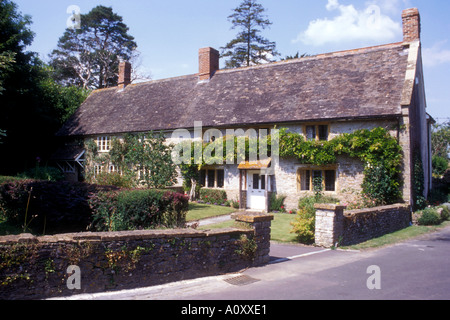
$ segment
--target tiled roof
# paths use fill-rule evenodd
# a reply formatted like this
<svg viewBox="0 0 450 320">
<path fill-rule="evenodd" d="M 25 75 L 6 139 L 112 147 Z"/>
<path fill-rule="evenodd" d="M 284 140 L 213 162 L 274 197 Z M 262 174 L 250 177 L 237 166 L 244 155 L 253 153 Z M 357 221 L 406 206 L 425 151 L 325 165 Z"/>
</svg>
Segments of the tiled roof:
<svg viewBox="0 0 450 320">
<path fill-rule="evenodd" d="M 81 135 L 114 134 L 128 132 L 140 132 L 154 130 L 170 130 L 180 128 L 192 128 L 195 121 L 203 121 L 203 127 L 215 127 L 240 126 L 254 124 L 268 124 L 354 118 L 365 118 L 395 116 L 401 115 L 401 101 L 407 65 L 409 47 L 401 42 L 387 45 L 339 52 L 251 67 L 227 70 L 219 70 L 208 82 L 198 82 L 198 75 L 192 75 L 131 85 L 119 92 L 118 87 L 94 91 L 86 101 L 60 131 L 58 135 Z"/>
</svg>

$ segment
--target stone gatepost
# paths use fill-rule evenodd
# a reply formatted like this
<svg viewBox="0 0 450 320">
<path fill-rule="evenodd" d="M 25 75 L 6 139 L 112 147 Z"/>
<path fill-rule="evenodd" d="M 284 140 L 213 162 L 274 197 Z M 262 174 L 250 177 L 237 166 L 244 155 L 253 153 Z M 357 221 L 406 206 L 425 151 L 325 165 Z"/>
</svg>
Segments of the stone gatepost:
<svg viewBox="0 0 450 320">
<path fill-rule="evenodd" d="M 271 226 L 271 222 L 274 218 L 274 216 L 269 214 L 251 213 L 246 213 L 242 214 L 238 214 L 234 216 L 236 221 L 250 224 L 254 231 L 254 235 L 253 240 L 257 243 L 257 248 L 253 262 L 254 266 L 258 266 L 263 265 L 268 263 L 270 259 L 269 253 L 270 253 Z"/>
<path fill-rule="evenodd" d="M 337 245 L 339 241 L 341 236 L 343 236 L 344 226 L 344 211 L 346 208 L 346 206 L 333 204 L 315 204 L 316 213 L 315 234 L 315 244 L 322 247 L 330 248 Z"/>
</svg>

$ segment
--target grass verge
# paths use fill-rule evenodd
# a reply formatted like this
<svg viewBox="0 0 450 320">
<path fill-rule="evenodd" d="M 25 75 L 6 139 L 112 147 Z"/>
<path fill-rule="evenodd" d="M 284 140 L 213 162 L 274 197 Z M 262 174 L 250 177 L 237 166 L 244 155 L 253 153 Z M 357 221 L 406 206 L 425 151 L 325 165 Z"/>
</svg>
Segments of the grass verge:
<svg viewBox="0 0 450 320">
<path fill-rule="evenodd" d="M 414 225 L 402 230 L 373 239 L 356 245 L 341 247 L 343 249 L 363 250 L 367 249 L 378 248 L 413 239 L 426 234 L 431 233 L 450 226 L 450 221 L 447 221 L 437 226 L 418 226 Z"/>
</svg>

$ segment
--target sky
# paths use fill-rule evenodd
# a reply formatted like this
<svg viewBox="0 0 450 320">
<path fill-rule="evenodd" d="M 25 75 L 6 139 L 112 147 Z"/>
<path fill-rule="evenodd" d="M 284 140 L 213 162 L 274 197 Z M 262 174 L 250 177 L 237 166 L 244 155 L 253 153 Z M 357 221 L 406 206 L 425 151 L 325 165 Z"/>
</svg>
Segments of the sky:
<svg viewBox="0 0 450 320">
<path fill-rule="evenodd" d="M 448 78 L 450 70 L 450 1 L 445 0 L 258 0 L 266 10 L 265 14 L 273 24 L 270 28 L 263 31 L 262 35 L 277 44 L 277 50 L 283 57 L 298 53 L 317 54 L 403 41 L 401 12 L 405 9 L 415 7 L 420 10 L 422 26 L 422 48 L 428 113 L 439 122 L 450 121 L 450 82 Z M 150 0 L 14 0 L 20 12 L 31 16 L 33 23 L 30 28 L 35 34 L 34 42 L 27 50 L 37 52 L 44 61 L 49 61 L 48 55 L 56 48 L 58 40 L 64 33 L 69 17 L 68 8 L 74 5 L 80 8 L 81 13 L 85 14 L 98 5 L 112 7 L 114 12 L 122 16 L 125 24 L 130 28 L 129 33 L 135 37 L 140 55 L 138 63 L 140 72 L 150 75 L 153 80 L 198 73 L 198 48 L 211 47 L 218 49 L 225 46 L 237 34 L 228 19 L 233 9 L 239 6 L 242 0 L 174 0 L 168 1 Z"/>
</svg>

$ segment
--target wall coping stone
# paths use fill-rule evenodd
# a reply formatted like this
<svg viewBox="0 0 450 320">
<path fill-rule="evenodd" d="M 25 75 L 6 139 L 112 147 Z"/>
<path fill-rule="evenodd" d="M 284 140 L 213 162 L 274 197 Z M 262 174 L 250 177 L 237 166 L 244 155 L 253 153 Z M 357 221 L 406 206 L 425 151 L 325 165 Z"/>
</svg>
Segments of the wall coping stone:
<svg viewBox="0 0 450 320">
<path fill-rule="evenodd" d="M 408 204 L 395 204 L 391 205 L 381 206 L 370 208 L 351 210 L 345 211 L 344 215 L 349 217 L 352 216 L 360 214 L 369 213 L 379 212 L 381 211 L 393 209 L 407 208 L 411 208 L 412 207 Z"/>
<path fill-rule="evenodd" d="M 252 233 L 254 231 L 248 229 L 230 228 L 223 228 L 225 229 L 207 230 L 185 229 L 149 230 L 135 231 L 107 232 L 95 232 L 75 233 L 61 234 L 50 236 L 34 236 L 31 234 L 25 234 L 4 236 L 0 236 L 0 245 L 19 243 L 59 243 L 63 242 L 68 243 L 74 243 L 86 241 L 116 241 L 139 240 L 145 240 L 171 238 L 190 238 L 194 237 L 198 238 L 224 235 L 248 233 Z"/>
<path fill-rule="evenodd" d="M 344 210 L 348 207 L 344 205 L 330 204 L 318 203 L 314 205 L 315 210 L 316 209 L 327 210 Z"/>
<path fill-rule="evenodd" d="M 261 213 L 247 213 L 245 214 L 241 214 L 235 215 L 235 220 L 241 222 L 253 223 L 258 222 L 266 222 L 274 220 L 274 215 Z"/>
</svg>

